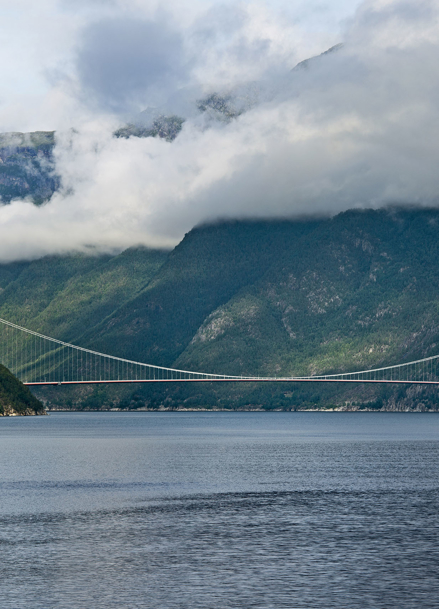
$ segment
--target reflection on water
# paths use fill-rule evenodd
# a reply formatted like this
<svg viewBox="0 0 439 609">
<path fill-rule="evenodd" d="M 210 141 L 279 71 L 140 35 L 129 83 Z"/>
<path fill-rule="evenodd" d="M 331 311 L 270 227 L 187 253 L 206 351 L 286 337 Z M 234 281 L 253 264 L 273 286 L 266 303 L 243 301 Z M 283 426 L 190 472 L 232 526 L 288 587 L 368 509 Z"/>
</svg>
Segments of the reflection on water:
<svg viewBox="0 0 439 609">
<path fill-rule="evenodd" d="M 439 415 L 392 413 L 59 413 L 47 417 L 0 419 L 0 601 L 4 609 L 217 608 L 424 608 L 439 607 L 439 441 Z"/>
</svg>

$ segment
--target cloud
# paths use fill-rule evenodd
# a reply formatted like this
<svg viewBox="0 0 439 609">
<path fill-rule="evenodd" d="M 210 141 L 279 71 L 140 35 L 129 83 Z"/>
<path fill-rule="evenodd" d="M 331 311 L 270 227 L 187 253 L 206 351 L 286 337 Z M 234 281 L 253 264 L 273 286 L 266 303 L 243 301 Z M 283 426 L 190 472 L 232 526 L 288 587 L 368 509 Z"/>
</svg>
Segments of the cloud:
<svg viewBox="0 0 439 609">
<path fill-rule="evenodd" d="M 91 95 L 92 99 L 101 107 L 115 112 L 140 111 L 146 100 L 153 105 L 162 105 L 174 90 L 188 81 L 189 77 L 187 61 L 184 53 L 182 36 L 163 19 L 147 21 L 127 17 L 106 19 L 89 25 L 83 33 L 77 61 L 78 73 L 84 95 Z"/>
<path fill-rule="evenodd" d="M 137 23 L 127 17 L 118 31 L 112 18 L 88 25 L 82 30 L 76 85 L 82 98 L 76 131 L 60 131 L 55 152 L 57 168 L 63 179 L 63 189 L 40 209 L 22 200 L 0 208 L 0 258 L 4 260 L 40 256 L 48 253 L 74 251 L 112 251 L 140 243 L 155 247 L 172 247 L 193 225 L 223 217 L 293 217 L 305 214 L 332 214 L 353 207 L 376 207 L 391 204 L 438 205 L 439 186 L 439 108 L 437 102 L 439 90 L 439 3 L 374 0 L 364 2 L 345 26 L 343 49 L 322 56 L 304 68 L 290 71 L 294 64 L 304 58 L 296 45 L 303 31 L 286 22 L 262 5 L 241 5 L 228 13 L 225 7 L 212 6 L 190 19 L 179 29 L 172 20 L 151 15 Z M 168 94 L 176 107 L 183 97 L 194 108 L 174 142 L 153 138 L 116 139 L 112 135 L 122 113 L 159 92 Z M 215 91 L 231 95 L 253 94 L 245 112 L 230 121 L 218 121 L 196 112 L 196 96 Z M 151 39 L 156 59 L 148 61 Z M 112 58 L 106 69 L 101 65 Z M 120 63 L 113 65 L 120 53 Z"/>
</svg>

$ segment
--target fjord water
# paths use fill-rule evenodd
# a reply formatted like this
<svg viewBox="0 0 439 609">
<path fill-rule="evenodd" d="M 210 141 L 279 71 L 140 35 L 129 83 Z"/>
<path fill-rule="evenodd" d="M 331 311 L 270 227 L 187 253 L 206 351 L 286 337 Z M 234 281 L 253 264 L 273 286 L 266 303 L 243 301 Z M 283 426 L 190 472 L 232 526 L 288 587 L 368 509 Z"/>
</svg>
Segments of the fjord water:
<svg viewBox="0 0 439 609">
<path fill-rule="evenodd" d="M 0 605 L 2 609 L 273 608 L 439 608 L 439 413 L 114 413 L 54 413 L 47 417 L 0 418 Z"/>
</svg>

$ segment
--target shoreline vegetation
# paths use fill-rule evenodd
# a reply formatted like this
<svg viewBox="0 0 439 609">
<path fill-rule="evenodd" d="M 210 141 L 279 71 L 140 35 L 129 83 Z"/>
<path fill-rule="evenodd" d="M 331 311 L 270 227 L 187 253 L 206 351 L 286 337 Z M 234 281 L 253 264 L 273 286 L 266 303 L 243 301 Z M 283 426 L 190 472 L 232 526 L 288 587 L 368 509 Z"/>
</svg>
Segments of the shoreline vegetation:
<svg viewBox="0 0 439 609">
<path fill-rule="evenodd" d="M 44 405 L 30 391 L 26 386 L 22 383 L 4 366 L 0 364 L 0 416 L 24 416 L 47 415 Z"/>
</svg>

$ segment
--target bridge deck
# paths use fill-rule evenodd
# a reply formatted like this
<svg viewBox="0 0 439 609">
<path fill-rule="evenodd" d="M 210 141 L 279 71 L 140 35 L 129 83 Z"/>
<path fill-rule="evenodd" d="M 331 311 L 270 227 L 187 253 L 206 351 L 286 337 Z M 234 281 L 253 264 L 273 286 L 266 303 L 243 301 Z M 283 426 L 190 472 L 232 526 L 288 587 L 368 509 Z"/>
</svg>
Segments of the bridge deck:
<svg viewBox="0 0 439 609">
<path fill-rule="evenodd" d="M 408 384 L 431 385 L 439 385 L 439 381 L 425 380 L 382 380 L 360 379 L 306 378 L 249 378 L 235 379 L 226 378 L 224 379 L 171 379 L 133 380 L 129 379 L 125 380 L 102 380 L 80 381 L 65 381 L 57 382 L 51 381 L 29 382 L 25 382 L 24 385 L 29 386 L 45 386 L 74 385 L 97 384 L 151 383 L 216 383 L 214 382 L 239 383 L 270 382 L 297 383 L 310 382 L 314 383 L 318 382 L 329 383 L 352 383 L 361 384 L 365 383 L 382 384 Z"/>
</svg>

